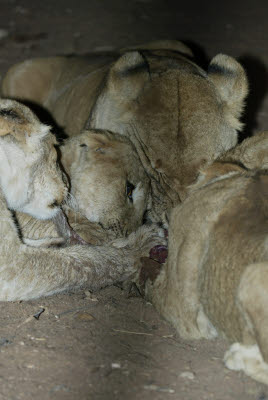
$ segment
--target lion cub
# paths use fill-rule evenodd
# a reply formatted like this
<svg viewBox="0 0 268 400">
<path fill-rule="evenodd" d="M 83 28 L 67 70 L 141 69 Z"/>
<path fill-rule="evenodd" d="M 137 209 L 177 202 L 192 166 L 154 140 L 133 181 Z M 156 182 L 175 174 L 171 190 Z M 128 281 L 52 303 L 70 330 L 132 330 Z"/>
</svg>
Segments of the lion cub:
<svg viewBox="0 0 268 400">
<path fill-rule="evenodd" d="M 68 191 L 63 174 L 57 164 L 57 154 L 54 146 L 55 140 L 48 126 L 43 125 L 29 109 L 23 105 L 11 100 L 0 100 L 0 233 L 1 237 L 0 246 L 0 300 L 14 300 L 29 299 L 87 285 L 90 289 L 96 289 L 119 280 L 123 280 L 133 273 L 136 261 L 142 253 L 147 253 L 152 246 L 162 241 L 159 237 L 159 230 L 154 227 L 142 227 L 137 233 L 118 243 L 96 247 L 76 245 L 62 248 L 37 248 L 26 244 L 22 242 L 10 210 L 21 211 L 39 219 L 59 218 L 61 206 L 66 199 Z M 25 241 L 29 244 L 37 244 L 32 241 Z"/>
<path fill-rule="evenodd" d="M 131 142 L 122 136 L 105 131 L 85 130 L 75 137 L 67 139 L 60 148 L 61 162 L 64 170 L 68 176 L 70 184 L 70 191 L 68 204 L 64 206 L 64 211 L 67 215 L 69 223 L 74 230 L 88 243 L 98 245 L 120 237 L 125 237 L 142 225 L 145 213 L 150 206 L 150 181 Z M 22 213 L 15 213 L 17 218 L 23 237 L 39 239 L 45 236 L 58 239 L 58 234 L 52 221 L 40 221 Z"/>
<path fill-rule="evenodd" d="M 233 343 L 225 355 L 224 360 L 227 367 L 236 370 L 243 370 L 246 374 L 259 381 L 268 384 L 268 175 L 266 170 L 249 171 L 235 164 L 216 162 L 202 172 L 197 183 L 191 187 L 189 195 L 183 203 L 172 211 L 170 216 L 169 243 L 169 255 L 165 266 L 155 280 L 147 280 L 145 287 L 146 294 L 163 316 L 175 326 L 181 336 L 186 339 L 213 338 L 221 334 Z"/>
<path fill-rule="evenodd" d="M 120 54 L 83 56 L 38 58 L 24 61 L 11 67 L 1 82 L 1 89 L 4 96 L 37 104 L 48 111 L 59 126 L 64 126 L 65 133 L 74 137 L 86 129 L 108 130 L 128 139 L 132 144 L 140 161 L 136 166 L 138 173 L 142 164 L 151 185 L 150 204 L 146 209 L 151 221 L 163 222 L 162 215 L 184 199 L 186 187 L 194 182 L 200 168 L 210 164 L 225 151 L 237 144 L 237 132 L 241 130 L 242 125 L 240 119 L 248 89 L 247 77 L 244 69 L 234 58 L 221 54 L 214 56 L 206 72 L 195 63 L 190 48 L 178 41 L 163 40 L 139 45 L 131 48 L 122 50 Z M 111 204 L 110 197 L 104 195 L 109 192 L 110 183 L 106 189 L 102 188 L 105 200 Z M 124 147 L 121 143 L 121 153 L 118 157 L 125 163 Z M 104 152 L 112 150 L 106 139 Z M 86 151 L 92 152 L 93 144 L 89 150 L 85 147 L 81 149 L 86 157 Z M 89 204 L 84 203 L 82 208 L 87 208 Z M 127 180 L 140 190 L 133 182 Z M 132 174 L 135 178 L 135 167 Z M 99 159 L 102 153 L 98 151 Z M 126 164 L 123 169 L 127 171 Z"/>
</svg>

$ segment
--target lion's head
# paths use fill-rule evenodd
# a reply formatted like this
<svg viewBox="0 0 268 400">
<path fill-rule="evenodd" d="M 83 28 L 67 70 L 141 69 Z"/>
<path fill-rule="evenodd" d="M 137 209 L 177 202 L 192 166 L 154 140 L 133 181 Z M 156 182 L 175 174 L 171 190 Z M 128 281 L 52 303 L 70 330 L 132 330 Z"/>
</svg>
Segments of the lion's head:
<svg viewBox="0 0 268 400">
<path fill-rule="evenodd" d="M 55 216 L 67 195 L 67 187 L 64 181 L 64 176 L 57 163 L 57 153 L 54 146 L 56 142 L 55 138 L 50 131 L 49 127 L 40 123 L 36 116 L 25 106 L 15 101 L 9 100 L 0 100 L 0 185 L 10 209 L 22 211 L 39 219 L 49 219 Z"/>
<path fill-rule="evenodd" d="M 101 224 L 104 229 L 111 230 L 117 235 L 124 235 L 134 230 L 142 223 L 145 211 L 149 208 L 150 196 L 150 181 L 131 142 L 126 138 L 104 131 L 84 131 L 79 135 L 67 140 L 62 147 L 62 164 L 70 178 L 71 184 L 71 193 L 75 198 L 79 213 L 86 217 L 89 221 Z"/>
</svg>

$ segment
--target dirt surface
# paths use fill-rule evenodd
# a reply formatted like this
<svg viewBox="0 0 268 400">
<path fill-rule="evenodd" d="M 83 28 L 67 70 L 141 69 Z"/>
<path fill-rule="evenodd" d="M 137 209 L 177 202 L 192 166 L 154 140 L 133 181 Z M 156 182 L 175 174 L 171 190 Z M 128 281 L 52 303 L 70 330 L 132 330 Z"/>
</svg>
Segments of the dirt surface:
<svg viewBox="0 0 268 400">
<path fill-rule="evenodd" d="M 127 297 L 126 292 L 114 286 L 95 294 L 96 298 L 87 292 L 71 293 L 29 302 L 11 303 L 1 303 L 0 330 L 0 399 L 15 400 L 47 399 L 90 400 L 135 399 L 154 400 L 171 399 L 194 400 L 210 399 L 227 400 L 268 400 L 268 388 L 251 380 L 244 375 L 227 370 L 222 363 L 222 357 L 229 344 L 221 340 L 212 341 L 186 342 L 180 339 L 169 325 L 158 316 L 152 306 L 139 297 Z M 109 50 L 159 38 L 183 39 L 192 45 L 201 63 L 205 66 L 210 58 L 221 52 L 240 58 L 247 70 L 251 87 L 251 93 L 248 101 L 245 134 L 268 127 L 267 70 L 268 61 L 267 42 L 267 1 L 184 2 L 159 0 L 62 0 L 30 1 L 0 0 L 0 74 L 4 73 L 11 64 L 30 57 Z M 32 316 L 41 313 L 38 320 Z"/>
</svg>

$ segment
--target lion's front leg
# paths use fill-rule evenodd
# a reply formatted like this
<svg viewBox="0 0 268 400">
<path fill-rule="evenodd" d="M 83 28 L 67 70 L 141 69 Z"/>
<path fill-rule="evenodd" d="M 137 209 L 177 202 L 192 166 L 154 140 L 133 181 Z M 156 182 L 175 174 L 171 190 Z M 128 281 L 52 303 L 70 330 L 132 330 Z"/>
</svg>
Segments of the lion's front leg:
<svg viewBox="0 0 268 400">
<path fill-rule="evenodd" d="M 248 265 L 244 271 L 239 284 L 237 294 L 237 303 L 241 316 L 241 322 L 242 336 L 241 343 L 237 342 L 232 344 L 228 351 L 225 353 L 224 360 L 226 366 L 230 369 L 239 371 L 242 370 L 246 374 L 254 379 L 263 383 L 268 384 L 268 313 L 267 309 L 268 299 L 268 262 L 263 262 L 254 264 Z"/>
<path fill-rule="evenodd" d="M 162 265 L 155 260 L 144 258 L 140 260 L 139 276 L 135 279 L 140 290 L 148 300 L 152 302 L 165 319 L 172 323 L 182 337 L 188 339 L 211 338 L 217 336 L 217 332 L 205 315 L 199 300 L 199 291 L 198 287 L 199 271 L 206 259 L 207 243 L 206 235 L 201 236 L 198 232 L 191 232 L 185 237 L 176 235 L 176 232 L 171 232 L 171 236 L 169 239 L 169 254 L 166 263 Z"/>
</svg>

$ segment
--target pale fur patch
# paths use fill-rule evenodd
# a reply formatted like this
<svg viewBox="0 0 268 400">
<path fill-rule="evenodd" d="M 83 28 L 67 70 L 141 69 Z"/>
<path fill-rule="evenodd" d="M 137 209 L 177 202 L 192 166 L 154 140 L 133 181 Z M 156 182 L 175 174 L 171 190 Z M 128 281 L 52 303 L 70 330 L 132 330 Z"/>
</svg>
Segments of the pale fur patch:
<svg viewBox="0 0 268 400">
<path fill-rule="evenodd" d="M 198 328 L 202 336 L 203 337 L 207 339 L 215 339 L 218 335 L 217 331 L 211 323 L 205 314 L 201 305 L 197 316 L 197 322 Z"/>
<path fill-rule="evenodd" d="M 247 375 L 263 383 L 268 384 L 268 364 L 264 362 L 259 348 L 257 344 L 250 346 L 245 346 L 240 343 L 236 342 L 231 345 L 229 349 L 224 356 L 224 362 L 227 368 L 238 371 L 243 371 Z"/>
<path fill-rule="evenodd" d="M 143 185 L 142 187 L 142 182 L 139 182 L 135 189 L 134 188 L 132 196 L 133 198 L 133 202 L 134 204 L 140 200 L 143 201 L 145 195 Z"/>
<path fill-rule="evenodd" d="M 24 152 L 14 143 L 5 143 L 4 140 L 1 144 L 0 148 L 1 162 L 0 160 L 1 182 L 1 186 L 8 204 L 11 209 L 21 209 L 27 200 L 27 196 L 29 184 L 30 176 L 30 171 L 29 167 L 26 163 L 25 156 Z M 17 160 L 13 163 L 12 160 Z"/>
<path fill-rule="evenodd" d="M 23 238 L 23 242 L 27 245 L 33 247 L 46 247 L 57 246 L 63 244 L 64 244 L 65 239 L 61 238 L 51 238 L 47 237 L 49 238 L 37 239 Z"/>
</svg>

